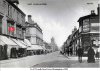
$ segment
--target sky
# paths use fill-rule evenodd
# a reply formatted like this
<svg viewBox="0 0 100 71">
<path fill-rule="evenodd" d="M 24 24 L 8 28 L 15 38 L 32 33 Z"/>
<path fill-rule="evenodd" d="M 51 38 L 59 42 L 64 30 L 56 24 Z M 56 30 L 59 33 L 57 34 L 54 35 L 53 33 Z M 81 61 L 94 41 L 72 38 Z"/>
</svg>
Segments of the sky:
<svg viewBox="0 0 100 71">
<path fill-rule="evenodd" d="M 95 10 L 95 13 L 97 13 L 97 9 L 98 3 L 99 0 L 19 0 L 19 5 L 18 5 L 21 10 L 26 14 L 26 22 L 27 20 L 27 15 L 32 15 L 32 17 L 33 21 L 37 23 L 41 28 L 43 31 L 43 40 L 49 43 L 50 43 L 52 37 L 54 37 L 56 44 L 60 47 L 62 46 L 65 41 L 66 41 L 68 36 L 72 33 L 73 28 L 76 26 L 78 29 L 79 23 L 76 21 L 81 17 L 87 15 L 91 13 L 91 10 Z M 33 5 L 35 4 L 43 4 L 41 3 L 45 3 L 48 5 Z M 86 4 L 88 3 L 94 3 L 92 4 Z M 31 3 L 32 5 L 28 5 Z"/>
</svg>

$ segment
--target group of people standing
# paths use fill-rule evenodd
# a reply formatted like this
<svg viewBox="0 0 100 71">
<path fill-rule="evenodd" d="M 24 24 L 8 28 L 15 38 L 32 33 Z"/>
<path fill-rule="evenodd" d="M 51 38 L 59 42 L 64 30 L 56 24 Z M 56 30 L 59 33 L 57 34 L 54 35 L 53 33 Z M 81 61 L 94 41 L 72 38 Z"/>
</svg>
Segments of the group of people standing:
<svg viewBox="0 0 100 71">
<path fill-rule="evenodd" d="M 88 56 L 87 62 L 90 63 L 95 63 L 95 58 L 96 56 L 99 60 L 99 52 L 96 52 L 96 55 L 94 49 L 91 47 L 90 46 L 87 52 L 87 58 Z M 77 49 L 78 59 L 81 64 L 82 60 L 82 57 L 84 53 L 84 52 L 83 48 L 79 46 L 78 51 Z"/>
<path fill-rule="evenodd" d="M 87 62 L 90 63 L 95 63 L 95 58 L 99 59 L 100 55 L 98 51 L 96 51 L 96 54 L 93 48 L 91 47 L 89 47 L 87 51 L 87 55 L 86 53 L 87 58 Z M 78 60 L 81 64 L 82 62 L 82 58 L 84 55 L 84 49 L 80 46 L 79 45 L 77 50 L 76 51 L 76 55 L 78 56 Z M 68 54 L 66 55 L 70 56 L 71 55 L 72 57 L 73 51 L 70 47 L 70 49 L 66 48 L 65 48 L 63 52 L 61 51 L 60 53 L 64 55 Z"/>
<path fill-rule="evenodd" d="M 73 51 L 72 48 L 64 48 L 64 50 L 59 52 L 64 55 L 68 54 L 66 55 L 71 56 L 73 55 Z"/>
</svg>

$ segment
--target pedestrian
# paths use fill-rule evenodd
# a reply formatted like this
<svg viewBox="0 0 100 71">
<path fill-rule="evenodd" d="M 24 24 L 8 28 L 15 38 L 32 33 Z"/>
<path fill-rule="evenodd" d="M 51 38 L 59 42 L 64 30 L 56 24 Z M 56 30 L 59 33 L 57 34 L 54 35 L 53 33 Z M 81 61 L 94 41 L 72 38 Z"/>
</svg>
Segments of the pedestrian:
<svg viewBox="0 0 100 71">
<path fill-rule="evenodd" d="M 3 60 L 4 58 L 4 53 L 3 55 L 4 50 L 3 52 L 3 47 L 4 46 L 0 45 L 0 60 Z"/>
<path fill-rule="evenodd" d="M 65 56 L 67 51 L 65 47 L 64 52 L 64 54 Z"/>
<path fill-rule="evenodd" d="M 70 53 L 70 52 L 68 47 L 67 51 L 68 57 Z"/>
<path fill-rule="evenodd" d="M 76 49 L 76 57 L 77 55 L 77 47 Z"/>
<path fill-rule="evenodd" d="M 95 53 L 93 48 L 91 46 L 88 51 L 88 55 L 87 53 L 88 57 L 88 58 L 87 62 L 90 63 L 95 63 L 95 58 L 94 57 Z"/>
<path fill-rule="evenodd" d="M 99 60 L 99 53 L 97 49 L 95 56 L 97 60 L 98 58 Z"/>
<path fill-rule="evenodd" d="M 78 60 L 81 64 L 82 60 L 83 52 L 83 48 L 79 46 L 79 47 L 77 51 L 78 56 Z"/>
<path fill-rule="evenodd" d="M 8 45 L 6 43 L 4 46 L 4 50 L 3 48 L 4 52 L 3 50 L 4 55 L 4 59 L 8 59 L 7 51 Z"/>
<path fill-rule="evenodd" d="M 73 52 L 72 48 L 70 48 L 70 54 L 72 57 Z"/>
</svg>

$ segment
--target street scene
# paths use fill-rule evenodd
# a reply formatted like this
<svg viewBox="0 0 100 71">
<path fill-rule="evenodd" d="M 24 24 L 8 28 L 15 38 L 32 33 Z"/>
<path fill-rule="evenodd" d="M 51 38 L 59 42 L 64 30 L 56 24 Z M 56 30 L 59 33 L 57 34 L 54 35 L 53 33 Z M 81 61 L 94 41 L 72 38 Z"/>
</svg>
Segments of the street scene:
<svg viewBox="0 0 100 71">
<path fill-rule="evenodd" d="M 100 4 L 99 0 L 49 0 L 0 0 L 0 68 L 66 68 L 64 69 L 71 68 L 100 68 Z"/>
<path fill-rule="evenodd" d="M 44 67 L 42 68 L 49 67 L 51 68 L 54 67 L 69 68 L 99 68 L 100 67 L 99 63 L 100 63 L 98 59 L 96 59 L 95 63 L 89 63 L 91 64 L 87 63 L 87 57 L 83 57 L 83 62 L 82 63 L 78 62 L 78 57 L 74 56 L 68 56 L 70 57 L 62 55 L 59 53 L 59 51 L 56 52 L 50 53 L 51 54 L 42 55 L 28 56 L 23 58 L 13 59 L 12 59 L 1 61 L 0 62 L 2 68 L 7 67 L 5 68 L 9 67 L 7 68 L 14 68 L 12 67 L 17 68 L 15 67 L 28 68 L 26 67 L 31 68 L 39 68 Z"/>
</svg>

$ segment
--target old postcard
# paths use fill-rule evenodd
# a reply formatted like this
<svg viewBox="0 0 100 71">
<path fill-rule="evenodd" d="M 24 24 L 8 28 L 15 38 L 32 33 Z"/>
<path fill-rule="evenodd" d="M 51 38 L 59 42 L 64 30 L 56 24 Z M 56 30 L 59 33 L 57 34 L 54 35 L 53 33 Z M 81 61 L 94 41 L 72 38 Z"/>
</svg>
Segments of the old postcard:
<svg viewBox="0 0 100 71">
<path fill-rule="evenodd" d="M 0 68 L 27 68 L 31 70 L 68 70 L 74 68 L 100 68 L 100 35 L 100 1 L 98 0 L 0 0 Z"/>
</svg>

